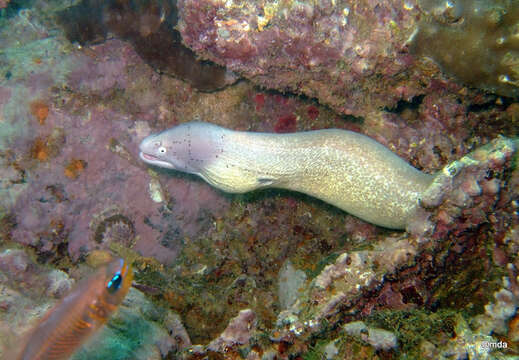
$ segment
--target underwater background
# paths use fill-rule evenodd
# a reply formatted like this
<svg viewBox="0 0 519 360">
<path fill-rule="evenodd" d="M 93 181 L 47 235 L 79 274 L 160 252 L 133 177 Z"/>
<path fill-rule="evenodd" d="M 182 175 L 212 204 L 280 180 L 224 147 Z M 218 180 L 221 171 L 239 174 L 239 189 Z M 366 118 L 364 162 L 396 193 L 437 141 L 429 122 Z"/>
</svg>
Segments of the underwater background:
<svg viewBox="0 0 519 360">
<path fill-rule="evenodd" d="M 10 349 L 27 336 L 49 310 L 74 289 L 75 284 L 113 257 L 121 257 L 134 266 L 133 286 L 107 325 L 75 353 L 71 359 L 519 359 L 519 172 L 517 168 L 519 137 L 519 2 L 512 0 L 385 0 L 250 0 L 118 0 L 44 1 L 0 0 L 0 358 L 7 358 Z M 269 189 L 233 195 L 216 189 L 197 176 L 146 165 L 139 157 L 139 143 L 147 136 L 195 119 L 240 131 L 288 133 L 335 128 L 366 134 L 433 179 L 403 231 L 373 225 L 315 198 L 293 191 Z"/>
</svg>

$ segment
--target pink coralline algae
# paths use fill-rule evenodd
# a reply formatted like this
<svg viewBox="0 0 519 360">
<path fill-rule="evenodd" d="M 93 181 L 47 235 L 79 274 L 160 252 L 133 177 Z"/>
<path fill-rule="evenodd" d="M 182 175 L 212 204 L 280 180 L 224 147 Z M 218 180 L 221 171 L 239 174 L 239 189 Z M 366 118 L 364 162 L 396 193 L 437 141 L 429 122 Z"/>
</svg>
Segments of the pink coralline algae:
<svg viewBox="0 0 519 360">
<path fill-rule="evenodd" d="M 296 123 L 297 119 L 295 115 L 291 114 L 280 117 L 274 127 L 274 132 L 279 133 L 284 133 L 295 132 L 296 128 Z"/>
<path fill-rule="evenodd" d="M 224 350 L 235 345 L 242 345 L 248 343 L 252 333 L 255 331 L 255 325 L 256 317 L 253 311 L 249 309 L 246 309 L 241 311 L 236 317 L 231 320 L 226 328 L 218 338 L 214 340 L 208 345 L 208 349 L 215 351 Z"/>
<path fill-rule="evenodd" d="M 414 166 L 432 173 L 439 170 L 448 163 L 460 158 L 475 146 L 470 129 L 483 121 L 482 117 L 487 114 L 467 114 L 467 104 L 460 103 L 459 98 L 449 93 L 455 89 L 444 89 L 447 84 L 443 82 L 439 84 L 435 82 L 436 86 L 441 86 L 432 93 L 419 98 L 419 102 L 414 109 L 407 108 L 397 113 L 375 111 L 364 118 L 363 131 L 406 159 Z"/>
<path fill-rule="evenodd" d="M 504 185 L 506 180 L 502 178 L 503 167 L 510 162 L 517 149 L 517 145 L 513 140 L 499 139 L 452 163 L 443 169 L 436 177 L 433 183 L 422 197 L 421 201 L 422 209 L 418 211 L 415 222 L 409 225 L 408 230 L 420 237 L 430 233 L 433 239 L 443 239 L 450 231 L 454 231 L 454 236 L 459 236 L 487 221 L 487 214 L 491 213 L 499 200 L 500 188 Z M 430 208 L 438 209 L 432 214 L 433 220 L 429 223 L 431 216 Z M 484 166 L 480 166 L 483 161 Z"/>
<path fill-rule="evenodd" d="M 355 1 L 293 2 L 251 2 L 241 5 L 232 2 L 180 0 L 178 4 L 180 18 L 178 27 L 184 42 L 196 52 L 206 58 L 221 64 L 263 86 L 281 90 L 289 90 L 316 98 L 343 113 L 364 115 L 368 106 L 373 107 L 393 106 L 403 96 L 395 90 L 406 86 L 405 99 L 417 94 L 418 89 L 408 85 L 408 78 L 415 75 L 414 70 L 409 70 L 410 58 L 406 50 L 406 41 L 414 30 L 419 10 L 413 1 L 360 2 Z"/>
<path fill-rule="evenodd" d="M 28 169 L 25 190 L 21 192 L 13 210 L 17 217 L 17 226 L 12 235 L 13 240 L 33 247 L 46 256 L 53 258 L 68 248 L 68 252 L 75 260 L 97 247 L 109 248 L 111 241 L 133 246 L 144 255 L 153 255 L 163 262 L 174 261 L 183 238 L 199 230 L 201 226 L 207 229 L 209 218 L 200 222 L 200 208 L 189 208 L 192 202 L 185 202 L 186 198 L 210 199 L 215 196 L 212 189 L 196 189 L 201 185 L 174 177 L 169 180 L 185 186 L 157 185 L 171 190 L 158 202 L 152 201 L 148 191 L 160 191 L 150 187 L 152 183 L 157 184 L 133 158 L 126 148 L 132 148 L 140 135 L 135 124 L 129 127 L 125 115 L 99 104 L 84 112 L 79 106 L 85 99 L 75 95 L 82 92 L 94 97 L 104 96 L 115 87 L 127 85 L 126 71 L 132 62 L 139 61 L 130 47 L 119 42 L 111 42 L 98 47 L 98 58 L 78 57 L 77 69 L 69 73 L 69 96 L 63 98 L 66 103 L 52 106 L 45 121 L 38 130 L 41 135 L 36 137 L 32 152 L 35 159 L 46 162 Z M 109 226 L 91 225 L 92 218 L 102 218 L 98 222 L 109 221 Z M 115 208 L 121 210 L 107 216 L 108 209 Z M 119 52 L 104 55 L 109 47 Z M 224 203 L 209 201 L 218 209 Z M 20 149 L 28 146 L 20 142 Z M 205 214 L 210 214 L 210 210 L 205 208 Z M 150 104 L 141 105 L 151 107 L 154 101 Z"/>
<path fill-rule="evenodd" d="M 312 105 L 308 107 L 307 110 L 308 117 L 312 120 L 316 120 L 319 115 L 319 109 L 316 107 Z"/>
<path fill-rule="evenodd" d="M 431 62 L 432 56 L 449 75 L 454 75 L 466 84 L 493 91 L 506 96 L 516 96 L 518 83 L 514 76 L 517 66 L 517 45 L 513 40 L 518 6 L 507 1 L 482 5 L 476 1 L 459 1 L 454 3 L 438 1 L 326 1 L 322 2 L 288 1 L 255 1 L 239 4 L 228 1 L 213 1 L 179 0 L 179 28 L 185 44 L 201 56 L 225 66 L 263 87 L 306 95 L 330 106 L 340 113 L 364 116 L 376 108 L 393 108 L 399 100 L 409 101 L 415 96 L 430 93 L 430 83 L 445 79 L 438 65 Z"/>
</svg>

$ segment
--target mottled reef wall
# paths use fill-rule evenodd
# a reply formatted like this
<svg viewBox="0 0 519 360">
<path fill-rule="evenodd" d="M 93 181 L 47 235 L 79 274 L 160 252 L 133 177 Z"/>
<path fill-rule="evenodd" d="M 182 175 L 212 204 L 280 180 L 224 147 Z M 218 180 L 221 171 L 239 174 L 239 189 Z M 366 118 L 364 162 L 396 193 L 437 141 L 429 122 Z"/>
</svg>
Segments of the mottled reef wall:
<svg viewBox="0 0 519 360">
<path fill-rule="evenodd" d="M 114 354 L 133 359 L 284 359 L 507 358 L 519 354 L 519 256 L 519 172 L 517 168 L 519 124 L 519 6 L 517 1 L 412 1 L 181 0 L 177 1 L 110 0 L 56 1 L 0 1 L 0 352 L 25 332 L 92 267 L 113 255 L 126 257 L 136 268 L 134 285 L 119 314 L 110 323 L 100 341 L 79 351 L 75 359 L 103 359 Z M 232 196 L 216 190 L 198 178 L 145 166 L 138 158 L 138 143 L 147 135 L 190 120 L 201 120 L 238 130 L 284 133 L 326 128 L 348 129 L 373 137 L 420 170 L 436 175 L 407 231 L 391 231 L 367 223 L 314 199 L 293 192 L 270 190 Z M 507 349 L 485 349 L 482 342 L 507 342 Z"/>
</svg>

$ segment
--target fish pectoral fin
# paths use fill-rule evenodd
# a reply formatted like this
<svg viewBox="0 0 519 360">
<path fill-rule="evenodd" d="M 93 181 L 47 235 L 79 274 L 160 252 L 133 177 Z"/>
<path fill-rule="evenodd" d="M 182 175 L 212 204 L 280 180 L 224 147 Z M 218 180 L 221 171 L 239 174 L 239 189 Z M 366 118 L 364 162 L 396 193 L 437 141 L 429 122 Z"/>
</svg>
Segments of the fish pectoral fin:
<svg viewBox="0 0 519 360">
<path fill-rule="evenodd" d="M 261 178 L 257 178 L 258 185 L 262 187 L 270 186 L 274 183 L 275 179 L 274 178 L 266 177 L 259 177 Z"/>
</svg>

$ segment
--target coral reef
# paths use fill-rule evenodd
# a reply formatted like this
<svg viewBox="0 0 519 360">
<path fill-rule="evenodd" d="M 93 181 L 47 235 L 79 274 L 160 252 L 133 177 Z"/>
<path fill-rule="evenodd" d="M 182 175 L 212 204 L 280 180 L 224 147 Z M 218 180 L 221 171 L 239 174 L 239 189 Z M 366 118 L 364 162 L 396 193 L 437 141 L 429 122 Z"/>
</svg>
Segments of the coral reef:
<svg viewBox="0 0 519 360">
<path fill-rule="evenodd" d="M 231 319 L 227 327 L 218 337 L 208 344 L 207 348 L 212 351 L 224 351 L 236 345 L 248 344 L 252 333 L 255 331 L 255 313 L 249 309 L 245 309 L 240 311 L 238 315 L 235 318 Z"/>
<path fill-rule="evenodd" d="M 230 84 L 237 80 L 236 76 L 222 67 L 212 63 L 199 61 L 196 54 L 182 44 L 178 31 L 174 29 L 177 21 L 177 13 L 175 2 L 166 0 L 154 2 L 144 1 L 135 1 L 129 2 L 115 0 L 111 1 L 85 0 L 63 10 L 58 15 L 59 22 L 63 27 L 69 40 L 83 45 L 103 42 L 111 33 L 132 43 L 137 53 L 149 64 L 159 72 L 175 76 L 187 81 L 194 87 L 203 91 L 212 91 Z M 136 26 L 129 26 L 129 24 L 139 24 Z"/>
<path fill-rule="evenodd" d="M 300 295 L 300 289 L 303 288 L 305 282 L 307 277 L 304 271 L 295 269 L 289 259 L 279 271 L 278 288 L 279 286 L 278 293 L 279 301 L 281 309 L 287 309 L 293 305 Z"/>
<path fill-rule="evenodd" d="M 440 64 L 443 70 L 468 85 L 488 90 L 506 96 L 515 97 L 519 95 L 519 44 L 517 40 L 519 33 L 518 21 L 519 15 L 519 6 L 517 2 L 508 0 L 487 2 L 470 0 L 444 1 L 427 0 L 418 1 L 424 15 L 419 26 L 419 30 L 412 40 L 411 52 L 430 57 Z"/>
<path fill-rule="evenodd" d="M 435 59 L 452 78 L 446 79 L 434 62 L 411 55 L 407 47 L 430 30 L 467 29 L 483 20 L 478 14 L 465 12 L 478 4 L 486 15 L 490 5 L 481 1 L 454 1 L 452 10 L 441 12 L 436 1 L 320 1 L 179 1 L 177 29 L 196 57 L 212 60 L 250 78 L 215 92 L 200 92 L 139 55 L 138 44 L 124 33 L 85 40 L 81 47 L 71 43 L 54 19 L 71 4 L 36 0 L 27 5 L 12 0 L 0 13 L 0 228 L 0 352 L 24 333 L 78 280 L 92 271 L 84 264 L 95 266 L 115 254 L 126 258 L 136 270 L 134 284 L 120 310 L 100 335 L 75 355 L 77 359 L 115 358 L 128 359 L 231 359 L 514 358 L 519 354 L 518 275 L 519 261 L 519 172 L 517 165 L 519 106 L 516 99 L 496 96 L 465 87 L 457 81 L 513 96 L 515 88 L 472 82 Z M 406 231 L 391 231 L 368 224 L 318 200 L 293 192 L 268 190 L 239 195 L 223 194 L 195 177 L 164 170 L 151 171 L 137 160 L 138 144 L 147 135 L 195 119 L 242 131 L 289 132 L 334 128 L 359 132 L 376 140 L 423 172 L 437 175 Z M 149 21 L 129 9 L 125 19 L 135 22 L 128 31 L 150 39 L 160 32 L 160 13 L 135 1 Z M 512 62 L 498 66 L 513 81 L 514 42 L 505 42 L 492 48 Z M 514 2 L 492 2 L 509 10 L 495 29 L 513 34 Z M 491 32 L 480 32 L 483 41 L 494 41 Z M 462 14 L 466 22 L 449 22 Z M 127 5 L 134 2 L 118 1 L 109 3 Z"/>
<path fill-rule="evenodd" d="M 358 115 L 365 115 L 368 108 L 391 107 L 403 97 L 409 99 L 418 93 L 419 88 L 410 84 L 409 77 L 419 78 L 414 69 L 408 70 L 413 61 L 405 49 L 407 40 L 414 31 L 419 10 L 415 2 L 387 1 L 383 3 L 348 1 L 303 2 L 299 1 L 258 1 L 242 4 L 233 2 L 180 0 L 178 4 L 179 18 L 178 28 L 184 42 L 197 53 L 205 58 L 221 64 L 260 85 L 270 89 L 287 90 L 313 97 L 342 113 Z"/>
<path fill-rule="evenodd" d="M 383 329 L 375 328 L 369 328 L 361 321 L 355 321 L 344 325 L 344 331 L 349 335 L 358 337 L 365 341 L 375 348 L 375 349 L 390 350 L 397 347 L 397 339 L 395 335 L 391 332 Z"/>
<path fill-rule="evenodd" d="M 324 324 L 329 326 L 348 318 L 353 319 L 370 315 L 385 307 L 396 309 L 410 309 L 427 304 L 434 304 L 443 301 L 440 278 L 445 279 L 444 274 L 423 273 L 441 265 L 446 266 L 451 253 L 461 252 L 469 247 L 482 246 L 474 243 L 474 230 L 490 221 L 484 216 L 497 207 L 511 204 L 499 204 L 502 183 L 508 183 L 509 168 L 517 151 L 517 144 L 507 139 L 499 139 L 446 167 L 440 172 L 422 200 L 422 206 L 408 235 L 400 238 L 386 238 L 385 242 L 373 244 L 374 249 L 341 254 L 334 263 L 327 266 L 312 282 L 309 288 L 306 302 L 297 302 L 281 321 L 286 331 L 279 338 L 295 344 L 294 337 L 305 337 L 305 333 L 322 333 Z M 495 319 L 510 318 L 515 312 L 515 305 L 511 306 L 512 312 L 503 306 L 488 305 L 487 314 L 498 307 L 505 315 L 491 315 Z M 498 301 L 503 301 L 510 292 L 500 292 L 497 296 Z M 492 341 L 482 336 L 479 340 L 473 338 L 473 342 Z M 456 240 L 451 249 L 447 240 L 451 237 Z M 369 330 L 364 340 L 370 343 Z M 516 214 L 512 220 L 515 224 L 519 220 Z M 483 335 L 487 336 L 492 332 L 488 329 Z M 494 224 L 498 229 L 500 224 Z"/>
<path fill-rule="evenodd" d="M 179 0 L 179 27 L 184 42 L 197 53 L 238 73 L 263 87 L 304 94 L 331 106 L 340 113 L 365 116 L 377 108 L 394 108 L 400 100 L 412 101 L 413 97 L 431 93 L 431 86 L 435 80 L 443 80 L 443 73 L 427 58 L 433 58 L 447 74 L 454 75 L 465 84 L 509 96 L 517 96 L 517 51 L 516 33 L 517 5 L 514 1 L 506 0 L 487 3 L 471 0 L 451 1 L 392 1 L 381 4 L 368 1 L 328 1 L 319 3 L 303 1 L 266 1 L 248 2 L 245 6 L 232 2 Z M 469 98 L 474 97 L 465 90 Z"/>
<path fill-rule="evenodd" d="M 109 246 L 109 241 L 135 243 L 135 249 L 157 257 L 164 262 L 172 262 L 177 252 L 175 245 L 191 232 L 208 225 L 206 221 L 199 221 L 198 209 L 180 210 L 176 207 L 192 204 L 173 200 L 194 194 L 199 198 L 215 196 L 211 189 L 196 190 L 197 186 L 182 179 L 171 180 L 183 182 L 188 188 L 173 187 L 160 204 L 153 202 L 147 193 L 139 189 L 147 188 L 150 178 L 142 168 L 131 166 L 133 157 L 114 136 L 123 139 L 128 143 L 142 136 L 136 125 L 129 131 L 124 120 L 125 116 L 99 104 L 85 111 L 83 105 L 90 100 L 75 94 L 82 92 L 95 99 L 107 94 L 115 86 L 126 86 L 122 79 L 125 69 L 139 59 L 127 44 L 115 41 L 99 46 L 98 51 L 115 51 L 121 55 L 107 57 L 103 60 L 93 60 L 87 56 L 78 60 L 78 70 L 69 69 L 67 90 L 54 88 L 54 95 L 63 99 L 61 104 L 52 104 L 44 124 L 38 123 L 38 133 L 23 140 L 10 139 L 10 143 L 21 149 L 30 147 L 27 155 L 18 152 L 10 162 L 13 172 L 20 163 L 26 177 L 23 184 L 12 185 L 20 188 L 13 212 L 17 214 L 17 226 L 12 235 L 14 240 L 38 248 L 43 257 L 53 257 L 59 247 L 68 248 L 71 256 L 75 259 L 86 254 L 97 242 Z M 92 218 L 111 217 L 114 223 L 124 223 L 129 227 L 125 233 L 124 228 L 91 226 Z M 175 217 L 182 218 L 181 222 L 191 222 L 193 226 L 179 226 Z M 216 210 L 221 207 L 217 201 L 210 201 Z M 144 204 L 155 209 L 153 214 L 147 211 Z M 118 213 L 105 214 L 115 208 L 121 209 Z M 110 130 L 102 127 L 110 119 Z M 150 69 L 146 69 L 142 76 L 149 76 Z M 110 76 L 104 77 L 104 71 L 111 72 Z M 157 239 L 154 246 L 148 239 Z M 126 189 L 126 193 L 121 193 L 120 189 Z M 67 224 L 75 224 L 72 229 Z"/>
</svg>

